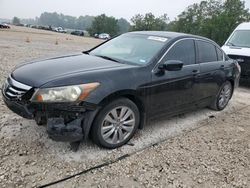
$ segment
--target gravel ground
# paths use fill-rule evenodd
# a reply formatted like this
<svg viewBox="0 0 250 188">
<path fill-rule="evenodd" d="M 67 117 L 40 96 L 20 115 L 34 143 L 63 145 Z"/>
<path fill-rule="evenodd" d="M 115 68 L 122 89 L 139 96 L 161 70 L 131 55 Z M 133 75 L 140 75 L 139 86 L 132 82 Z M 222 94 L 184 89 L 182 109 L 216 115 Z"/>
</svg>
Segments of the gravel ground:
<svg viewBox="0 0 250 188">
<path fill-rule="evenodd" d="M 0 96 L 0 187 L 36 187 L 76 173 L 98 164 L 115 159 L 125 154 L 129 154 L 144 149 L 141 151 L 116 163 L 74 178 L 51 187 L 183 187 L 250 187 L 250 130 L 249 126 L 250 98 L 249 89 L 241 88 L 235 91 L 235 95 L 227 108 L 222 112 L 216 112 L 205 109 L 170 118 L 164 118 L 151 122 L 142 130 L 137 132 L 130 144 L 116 150 L 107 150 L 99 148 L 90 141 L 86 143 L 81 143 L 79 151 L 75 153 L 70 150 L 69 144 L 56 142 L 49 140 L 44 127 L 39 127 L 32 121 L 24 119 L 7 110 Z M 61 54 L 79 53 L 101 42 L 99 40 L 25 28 L 14 27 L 10 30 L 0 30 L 0 82 L 4 81 L 10 71 L 21 62 L 37 58 L 44 58 Z M 163 141 L 158 145 L 143 149 L 159 141 Z"/>
</svg>

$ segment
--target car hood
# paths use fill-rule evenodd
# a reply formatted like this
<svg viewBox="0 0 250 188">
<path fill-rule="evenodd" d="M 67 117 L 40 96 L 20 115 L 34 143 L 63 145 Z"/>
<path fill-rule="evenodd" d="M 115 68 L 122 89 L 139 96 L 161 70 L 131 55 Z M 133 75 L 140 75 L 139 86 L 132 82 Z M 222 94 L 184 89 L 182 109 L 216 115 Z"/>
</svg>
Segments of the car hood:
<svg viewBox="0 0 250 188">
<path fill-rule="evenodd" d="M 82 73 L 97 71 L 108 69 L 113 69 L 126 66 L 126 65 L 103 59 L 99 57 L 82 54 L 66 56 L 48 59 L 40 61 L 29 62 L 18 67 L 13 71 L 11 75 L 15 80 L 33 87 L 39 87 L 51 81 L 70 75 Z"/>
<path fill-rule="evenodd" d="M 232 55 L 245 56 L 249 56 L 250 58 L 250 48 L 237 47 L 233 46 L 228 46 L 224 45 L 222 48 L 227 55 Z"/>
</svg>

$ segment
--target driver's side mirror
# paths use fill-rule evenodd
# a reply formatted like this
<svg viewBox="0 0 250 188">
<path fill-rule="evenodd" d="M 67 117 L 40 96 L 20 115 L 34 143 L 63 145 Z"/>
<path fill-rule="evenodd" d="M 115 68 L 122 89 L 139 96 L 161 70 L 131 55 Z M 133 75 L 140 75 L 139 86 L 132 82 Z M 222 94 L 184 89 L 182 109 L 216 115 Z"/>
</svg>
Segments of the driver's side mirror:
<svg viewBox="0 0 250 188">
<path fill-rule="evenodd" d="M 166 71 L 178 71 L 182 69 L 184 63 L 182 61 L 176 60 L 169 60 L 165 62 L 164 63 L 159 65 L 158 68 L 158 69 Z"/>
</svg>

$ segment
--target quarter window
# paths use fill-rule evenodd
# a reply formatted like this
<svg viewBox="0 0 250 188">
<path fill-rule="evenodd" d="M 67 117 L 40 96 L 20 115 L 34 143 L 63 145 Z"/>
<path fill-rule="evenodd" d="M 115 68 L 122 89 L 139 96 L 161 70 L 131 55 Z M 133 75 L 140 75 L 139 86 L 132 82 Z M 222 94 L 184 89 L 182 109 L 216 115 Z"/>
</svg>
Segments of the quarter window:
<svg viewBox="0 0 250 188">
<path fill-rule="evenodd" d="M 217 49 L 218 61 L 223 61 L 223 53 L 219 48 L 215 48 Z"/>
<path fill-rule="evenodd" d="M 197 45 L 199 53 L 198 54 L 198 59 L 199 63 L 212 62 L 217 61 L 217 56 L 216 47 L 212 44 L 207 42 L 201 41 L 197 41 Z"/>
<path fill-rule="evenodd" d="M 164 59 L 164 63 L 165 62 L 169 60 L 178 60 L 183 62 L 185 66 L 186 65 L 195 64 L 195 53 L 194 40 L 190 39 L 188 39 L 179 42 L 173 46 L 167 54 Z"/>
</svg>

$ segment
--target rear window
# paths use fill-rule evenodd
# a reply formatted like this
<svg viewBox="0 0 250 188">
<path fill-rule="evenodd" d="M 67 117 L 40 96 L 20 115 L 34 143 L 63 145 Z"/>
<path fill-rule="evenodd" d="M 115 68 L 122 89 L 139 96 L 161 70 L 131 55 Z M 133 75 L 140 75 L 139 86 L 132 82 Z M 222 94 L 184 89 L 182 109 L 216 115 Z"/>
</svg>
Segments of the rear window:
<svg viewBox="0 0 250 188">
<path fill-rule="evenodd" d="M 213 44 L 203 41 L 197 41 L 198 53 L 198 62 L 201 63 L 212 62 L 217 61 L 217 55 L 216 48 Z"/>
</svg>

